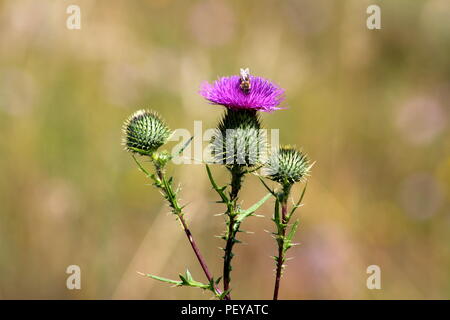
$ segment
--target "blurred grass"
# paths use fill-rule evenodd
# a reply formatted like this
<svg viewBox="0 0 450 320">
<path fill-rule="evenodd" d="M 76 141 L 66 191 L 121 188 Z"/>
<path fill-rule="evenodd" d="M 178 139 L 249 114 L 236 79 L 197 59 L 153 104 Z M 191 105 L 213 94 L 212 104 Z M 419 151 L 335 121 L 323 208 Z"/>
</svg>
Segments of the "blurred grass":
<svg viewBox="0 0 450 320">
<path fill-rule="evenodd" d="M 450 30 L 448 26 L 449 2 L 444 0 L 383 2 L 352 0 L 337 2 L 327 0 L 249 1 L 72 1 L 81 7 L 82 30 L 70 31 L 65 26 L 67 3 L 51 1 L 4 0 L 0 2 L 0 212 L 0 298 L 131 298 L 144 299 L 209 298 L 196 290 L 171 288 L 136 275 L 136 270 L 173 278 L 187 266 L 198 280 L 204 277 L 176 222 L 120 145 L 122 121 L 132 112 L 145 106 L 161 112 L 171 127 L 193 130 L 193 120 L 202 120 L 204 129 L 214 126 L 221 113 L 221 107 L 209 106 L 197 93 L 201 81 L 236 73 L 240 67 L 248 66 L 253 73 L 271 79 L 286 89 L 288 109 L 262 116 L 266 128 L 280 128 L 281 142 L 300 146 L 317 162 L 310 180 L 305 207 L 300 211 L 301 225 L 297 240 L 303 244 L 294 250 L 282 284 L 281 298 L 295 299 L 322 298 L 390 299 L 395 298 L 450 298 L 450 214 L 450 137 L 449 130 Z M 271 298 L 275 243 L 264 230 L 272 230 L 270 203 L 262 209 L 266 218 L 248 220 L 243 227 L 256 234 L 241 236 L 247 244 L 237 246 L 233 272 L 234 298 Z M 202 166 L 188 165 L 171 168 L 183 187 L 183 198 L 188 206 L 193 231 L 215 275 L 221 272 L 221 240 L 213 237 L 222 231 L 221 207 L 211 202 L 214 197 Z M 370 31 L 365 28 L 366 6 L 377 2 L 382 7 L 382 30 Z M 82 271 L 82 291 L 68 291 L 65 286 L 67 265 L 79 264 Z M 366 268 L 375 263 L 382 269 L 382 290 L 371 291 L 366 288 Z M 245 206 L 265 194 L 257 179 L 249 177 L 243 195 Z M 224 183 L 227 175 L 219 168 L 213 170 Z"/>
</svg>

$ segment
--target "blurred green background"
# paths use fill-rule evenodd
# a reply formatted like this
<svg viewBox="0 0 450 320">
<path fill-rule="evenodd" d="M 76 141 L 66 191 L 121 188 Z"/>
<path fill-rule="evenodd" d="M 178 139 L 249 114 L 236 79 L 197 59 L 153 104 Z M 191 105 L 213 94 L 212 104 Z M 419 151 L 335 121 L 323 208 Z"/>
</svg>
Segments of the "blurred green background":
<svg viewBox="0 0 450 320">
<path fill-rule="evenodd" d="M 120 144 L 122 122 L 133 112 L 142 107 L 156 109 L 172 127 L 193 130 L 194 120 L 202 120 L 204 129 L 215 126 L 223 108 L 209 105 L 197 94 L 201 81 L 238 73 L 239 67 L 249 67 L 253 74 L 271 79 L 286 89 L 288 109 L 262 115 L 266 128 L 280 128 L 281 142 L 301 146 L 316 163 L 309 184 L 304 207 L 298 212 L 302 222 L 296 240 L 302 243 L 290 252 L 291 257 L 282 282 L 281 299 L 409 299 L 450 298 L 450 80 L 450 2 L 446 0 L 415 0 L 377 1 L 345 0 L 173 1 L 2 0 L 0 10 L 0 298 L 125 299 L 209 299 L 209 294 L 193 289 L 177 289 L 137 275 L 136 270 L 173 278 L 187 267 L 198 281 L 205 278 L 176 220 Z M 242 228 L 256 233 L 240 236 L 246 245 L 237 245 L 233 274 L 234 299 L 271 299 L 273 287 L 275 242 L 265 230 L 274 230 L 270 219 L 273 203 L 267 203 L 260 212 L 265 218 L 248 218 Z M 213 215 L 222 212 L 201 165 L 172 165 L 170 171 L 183 186 L 182 196 L 191 228 L 215 276 L 221 273 L 222 240 L 214 237 L 223 230 L 223 218 Z M 241 198 L 246 206 L 266 194 L 257 177 L 248 177 Z M 382 30 L 366 29 L 366 7 L 378 3 L 382 11 Z M 81 6 L 81 30 L 66 29 L 66 7 L 72 3 Z M 73 264 L 81 266 L 81 290 L 66 289 L 66 267 Z M 367 290 L 367 266 L 380 265 L 382 290 Z M 214 173 L 222 184 L 228 180 L 225 170 L 214 166 Z M 293 192 L 298 197 L 300 185 Z"/>
</svg>

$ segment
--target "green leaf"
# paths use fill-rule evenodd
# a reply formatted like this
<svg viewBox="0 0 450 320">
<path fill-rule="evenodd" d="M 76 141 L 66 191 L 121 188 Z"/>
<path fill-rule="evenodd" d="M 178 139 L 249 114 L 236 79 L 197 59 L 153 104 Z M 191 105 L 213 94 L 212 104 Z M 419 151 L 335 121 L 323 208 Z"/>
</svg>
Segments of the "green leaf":
<svg viewBox="0 0 450 320">
<path fill-rule="evenodd" d="M 293 238 L 297 230 L 299 224 L 299 220 L 297 220 L 292 226 L 288 234 L 285 239 L 285 240 L 283 244 L 283 251 L 286 252 L 287 250 L 293 246 L 292 241 Z"/>
<path fill-rule="evenodd" d="M 182 285 L 182 281 L 178 281 L 165 278 L 149 274 L 145 274 L 145 276 L 146 276 L 159 281 L 176 285 L 177 286 L 178 286 Z"/>
<path fill-rule="evenodd" d="M 246 214 L 253 213 L 258 209 L 270 198 L 271 194 L 269 193 L 251 207 L 243 212 L 244 213 Z"/>
<path fill-rule="evenodd" d="M 192 136 L 178 152 L 177 154 L 178 156 L 182 154 L 185 149 L 187 148 L 194 138 L 194 136 Z"/>
<path fill-rule="evenodd" d="M 179 278 L 181 279 L 182 285 L 188 285 L 188 282 L 185 276 L 181 274 L 179 274 Z"/>
<path fill-rule="evenodd" d="M 258 176 L 258 177 L 264 186 L 272 195 L 276 197 L 276 195 L 275 191 L 270 188 L 260 176 Z"/>
<path fill-rule="evenodd" d="M 132 154 L 132 157 L 138 166 L 139 168 L 147 177 L 152 178 L 152 174 L 149 173 L 141 164 L 137 159 L 135 156 L 135 155 Z"/>
<path fill-rule="evenodd" d="M 292 240 L 297 230 L 299 224 L 299 220 L 296 220 L 294 224 L 292 226 L 289 233 L 288 232 L 287 238 L 290 242 Z"/>
<path fill-rule="evenodd" d="M 185 275 L 179 274 L 179 276 L 182 281 L 181 285 L 184 286 L 195 287 L 203 289 L 211 289 L 209 284 L 204 284 L 193 279 L 193 278 L 189 270 L 186 270 L 186 271 Z M 214 293 L 214 289 L 212 287 L 212 289 Z"/>
<path fill-rule="evenodd" d="M 246 174 L 254 173 L 255 172 L 262 168 L 264 166 L 261 164 L 257 166 L 252 169 L 248 170 L 246 170 Z"/>
<path fill-rule="evenodd" d="M 209 290 L 213 292 L 216 297 L 219 297 L 219 295 L 214 287 L 214 283 L 218 284 L 220 280 L 220 277 L 215 283 L 213 278 L 209 284 L 204 284 L 193 279 L 193 278 L 188 269 L 185 274 L 179 274 L 181 281 L 178 281 L 165 278 L 148 274 L 138 273 L 140 274 L 151 278 L 159 281 L 175 285 L 176 286 L 185 286 L 203 289 L 204 290 Z"/>
<path fill-rule="evenodd" d="M 191 274 L 187 268 L 186 271 L 186 279 L 189 281 L 193 281 L 192 275 Z"/>
<path fill-rule="evenodd" d="M 230 289 L 228 290 L 227 290 L 223 292 L 222 291 L 222 295 L 221 293 L 218 298 L 221 300 L 223 300 L 231 291 L 231 289 Z"/>
<path fill-rule="evenodd" d="M 230 205 L 230 202 L 224 191 L 226 188 L 226 186 L 222 187 L 218 187 L 218 186 L 213 177 L 210 169 L 208 165 L 206 163 L 206 168 L 209 179 L 214 190 L 218 193 L 222 200 L 222 201 L 228 205 Z"/>
<path fill-rule="evenodd" d="M 240 223 L 241 222 L 246 218 L 251 215 L 263 205 L 271 196 L 271 194 L 269 193 L 251 207 L 249 209 L 245 210 L 239 212 L 236 218 L 236 221 Z"/>
<path fill-rule="evenodd" d="M 298 208 L 301 206 L 301 203 L 304 197 L 307 187 L 307 183 L 306 183 L 299 200 L 293 207 L 289 215 L 290 218 L 292 215 L 296 210 Z"/>
</svg>

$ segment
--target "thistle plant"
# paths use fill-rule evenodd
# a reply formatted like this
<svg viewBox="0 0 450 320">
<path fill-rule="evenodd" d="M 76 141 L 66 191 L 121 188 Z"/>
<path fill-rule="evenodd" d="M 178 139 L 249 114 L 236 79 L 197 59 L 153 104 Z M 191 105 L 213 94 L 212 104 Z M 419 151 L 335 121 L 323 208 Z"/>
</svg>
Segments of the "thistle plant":
<svg viewBox="0 0 450 320">
<path fill-rule="evenodd" d="M 278 298 L 280 283 L 286 260 L 286 253 L 292 246 L 296 245 L 293 240 L 299 224 L 299 220 L 296 220 L 291 226 L 290 222 L 294 213 L 300 206 L 306 191 L 306 184 L 298 202 L 292 204 L 292 208 L 288 212 L 288 202 L 292 187 L 295 183 L 302 182 L 306 182 L 306 179 L 311 169 L 312 165 L 306 155 L 299 151 L 289 146 L 285 146 L 273 153 L 269 158 L 264 168 L 264 173 L 267 178 L 277 183 L 281 186 L 281 190 L 273 190 L 269 188 L 262 178 L 261 181 L 264 185 L 275 198 L 275 205 L 273 219 L 277 230 L 273 234 L 278 246 L 278 254 L 274 257 L 276 265 L 276 272 L 273 299 L 277 300 Z M 281 207 L 281 215 L 280 212 L 280 205 Z"/>
<path fill-rule="evenodd" d="M 216 297 L 222 298 L 222 293 L 217 287 L 218 281 L 213 278 L 185 220 L 184 206 L 180 205 L 178 198 L 179 188 L 174 189 L 173 184 L 173 178 L 166 175 L 166 165 L 172 159 L 172 155 L 166 151 L 158 151 L 159 148 L 166 143 L 171 133 L 171 131 L 162 119 L 153 111 L 140 110 L 132 115 L 129 119 L 125 121 L 123 129 L 124 134 L 123 143 L 126 150 L 132 153 L 132 156 L 139 168 L 147 177 L 153 181 L 153 185 L 160 190 L 163 197 L 167 202 L 172 212 L 179 221 L 198 260 L 206 276 L 208 283 L 204 284 L 194 280 L 188 269 L 184 275 L 180 274 L 181 281 L 172 280 L 149 274 L 146 275 L 151 278 L 179 286 L 187 286 L 199 288 L 212 291 Z M 136 159 L 135 154 L 148 157 L 154 168 L 154 173 L 151 173 Z M 183 152 L 184 148 L 181 149 L 179 153 Z"/>
<path fill-rule="evenodd" d="M 284 90 L 269 80 L 251 75 L 248 69 L 241 69 L 239 76 L 222 77 L 212 83 L 203 82 L 199 93 L 212 104 L 225 107 L 224 113 L 214 131 L 210 143 L 212 163 L 222 166 L 229 174 L 229 182 L 222 187 L 215 181 L 210 166 L 206 163 L 206 172 L 212 187 L 219 196 L 218 202 L 224 204 L 225 229 L 221 237 L 224 241 L 223 272 L 221 277 L 216 278 L 212 276 L 185 220 L 185 206 L 181 205 L 178 197 L 180 189 L 173 186 L 173 177 L 167 177 L 166 167 L 174 155 L 165 150 L 159 151 L 167 142 L 172 132 L 159 115 L 152 111 L 141 110 L 134 113 L 125 123 L 123 128 L 124 134 L 123 143 L 140 169 L 160 192 L 183 229 L 194 252 L 207 278 L 207 283 L 196 281 L 188 270 L 179 276 L 181 280 L 173 280 L 150 274 L 144 274 L 153 279 L 177 286 L 188 286 L 210 291 L 218 299 L 231 299 L 231 276 L 234 245 L 240 242 L 236 237 L 242 230 L 241 225 L 246 218 L 256 215 L 257 210 L 272 196 L 276 197 L 273 220 L 276 226 L 275 238 L 278 246 L 278 254 L 275 258 L 276 264 L 276 276 L 274 294 L 274 299 L 278 299 L 278 294 L 282 272 L 286 259 L 286 251 L 295 244 L 292 241 L 298 226 L 298 220 L 291 226 L 290 221 L 294 212 L 300 205 L 305 193 L 306 186 L 299 200 L 288 213 L 288 201 L 293 184 L 304 181 L 308 175 L 311 168 L 308 158 L 300 152 L 290 147 L 284 147 L 273 153 L 265 160 L 265 156 L 268 149 L 267 138 L 261 124 L 260 112 L 271 112 L 284 108 L 280 105 L 284 100 Z M 240 197 L 240 193 L 247 175 L 256 173 L 262 167 L 265 177 L 280 184 L 280 190 L 271 190 L 260 176 L 260 179 L 269 192 L 256 203 L 244 210 Z M 144 157 L 152 164 L 152 170 L 148 169 L 137 159 L 136 155 Z M 192 140 L 192 137 L 177 154 L 181 154 Z M 223 278 L 223 291 L 218 287 Z"/>
<path fill-rule="evenodd" d="M 247 211 L 242 210 L 238 201 L 238 197 L 245 175 L 251 171 L 254 167 L 260 163 L 261 149 L 265 148 L 264 139 L 261 135 L 261 131 L 260 122 L 254 110 L 232 110 L 228 109 L 222 119 L 217 126 L 216 131 L 211 141 L 212 146 L 212 155 L 216 163 L 222 164 L 229 171 L 231 179 L 230 184 L 230 190 L 228 196 L 223 192 L 227 187 L 218 188 L 214 179 L 208 166 L 207 165 L 208 176 L 213 187 L 219 195 L 221 199 L 220 201 L 226 205 L 226 229 L 221 238 L 225 241 L 223 274 L 224 290 L 227 294 L 225 298 L 230 299 L 230 293 L 231 269 L 232 271 L 231 261 L 233 257 L 233 245 L 240 242 L 236 238 L 237 233 L 241 231 L 240 226 L 244 219 L 254 214 L 253 213 L 265 200 L 255 207 L 255 210 Z"/>
<path fill-rule="evenodd" d="M 205 82 L 201 88 L 200 94 L 211 103 L 226 107 L 225 114 L 220 122 L 211 141 L 212 147 L 212 155 L 216 163 L 223 164 L 230 174 L 230 190 L 228 195 L 224 192 L 227 186 L 219 188 L 214 180 L 208 165 L 207 171 L 212 185 L 221 198 L 220 202 L 226 204 L 226 228 L 221 238 L 225 241 L 224 254 L 223 275 L 224 291 L 227 299 L 231 299 L 230 291 L 231 273 L 232 269 L 231 262 L 234 256 L 233 251 L 234 244 L 241 242 L 235 237 L 240 231 L 240 226 L 244 219 L 252 215 L 270 196 L 269 194 L 256 204 L 246 211 L 242 209 L 238 200 L 239 195 L 245 175 L 257 170 L 261 163 L 261 156 L 267 147 L 257 112 L 262 111 L 268 112 L 276 110 L 283 100 L 284 91 L 274 84 L 263 78 L 251 76 L 248 69 L 241 69 L 240 76 L 223 77 L 211 84 Z"/>
</svg>

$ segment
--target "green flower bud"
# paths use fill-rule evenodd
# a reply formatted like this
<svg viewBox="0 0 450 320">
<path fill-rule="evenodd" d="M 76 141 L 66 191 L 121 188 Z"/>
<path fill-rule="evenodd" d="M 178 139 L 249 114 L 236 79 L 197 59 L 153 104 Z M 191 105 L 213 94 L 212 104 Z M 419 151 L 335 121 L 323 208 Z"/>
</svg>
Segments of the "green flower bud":
<svg viewBox="0 0 450 320">
<path fill-rule="evenodd" d="M 236 110 L 228 109 L 219 123 L 211 140 L 212 154 L 214 160 L 218 163 L 224 164 L 228 166 L 244 166 L 251 167 L 261 163 L 261 157 L 266 150 L 267 146 L 265 132 L 261 128 L 261 124 L 259 118 L 255 110 Z"/>
<path fill-rule="evenodd" d="M 306 155 L 299 151 L 289 146 L 284 146 L 270 156 L 264 168 L 264 173 L 269 179 L 284 185 L 289 185 L 302 180 L 308 176 L 312 165 Z"/>
<path fill-rule="evenodd" d="M 171 133 L 171 131 L 155 111 L 139 110 L 129 117 L 125 122 L 123 128 L 124 135 L 123 142 L 126 150 L 130 152 L 137 153 L 141 155 L 151 155 L 161 146 L 166 143 Z"/>
</svg>

